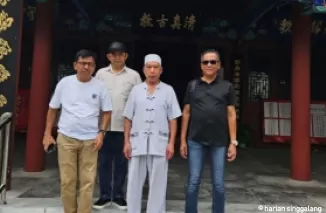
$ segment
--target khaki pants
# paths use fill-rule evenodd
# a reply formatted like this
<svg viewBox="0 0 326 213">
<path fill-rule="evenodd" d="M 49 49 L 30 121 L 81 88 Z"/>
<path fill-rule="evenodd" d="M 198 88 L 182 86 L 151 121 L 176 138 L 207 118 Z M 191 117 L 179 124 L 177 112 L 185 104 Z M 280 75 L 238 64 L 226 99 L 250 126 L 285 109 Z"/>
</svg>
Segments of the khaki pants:
<svg viewBox="0 0 326 213">
<path fill-rule="evenodd" d="M 72 138 L 71 138 L 59 133 L 57 138 L 58 156 L 58 161 L 60 173 L 61 185 L 61 197 L 63 204 L 64 209 L 64 213 L 91 213 L 92 207 L 94 186 L 97 172 L 97 166 L 98 152 L 94 151 L 93 140 L 82 141 Z M 77 183 L 79 183 L 79 204 L 77 208 Z"/>
</svg>

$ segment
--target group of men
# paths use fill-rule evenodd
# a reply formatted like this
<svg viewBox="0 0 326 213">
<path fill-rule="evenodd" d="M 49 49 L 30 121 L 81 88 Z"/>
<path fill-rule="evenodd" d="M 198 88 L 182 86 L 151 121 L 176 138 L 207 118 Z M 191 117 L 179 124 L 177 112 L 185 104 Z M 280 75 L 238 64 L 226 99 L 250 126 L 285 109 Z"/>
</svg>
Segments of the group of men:
<svg viewBox="0 0 326 213">
<path fill-rule="evenodd" d="M 160 81 L 162 70 L 162 58 L 156 54 L 145 55 L 143 71 L 147 79 L 142 83 L 139 73 L 129 68 L 125 64 L 128 57 L 126 46 L 120 42 L 112 42 L 109 46 L 107 55 L 110 65 L 97 71 L 95 77 L 91 77 L 95 71 L 97 58 L 96 54 L 88 50 L 80 50 L 76 55 L 74 63 L 76 74 L 62 79 L 57 85 L 49 105 L 43 143 L 45 152 L 52 146 L 56 146 L 58 151 L 58 160 L 61 184 L 61 196 L 65 213 L 91 213 L 92 208 L 101 209 L 111 204 L 130 213 L 141 213 L 142 190 L 146 179 L 148 179 L 149 191 L 147 206 L 147 213 L 166 213 L 166 195 L 169 161 L 174 156 L 177 131 L 177 119 L 182 116 L 182 120 L 180 153 L 183 158 L 188 159 L 188 178 L 185 209 L 185 213 L 197 213 L 197 204 L 198 194 L 206 153 L 210 155 L 213 187 L 212 194 L 213 198 L 212 213 L 224 213 L 224 168 L 226 160 L 233 161 L 236 157 L 236 124 L 235 95 L 232 84 L 219 77 L 218 72 L 222 68 L 219 53 L 214 50 L 208 50 L 202 53 L 201 60 L 202 77 L 189 82 L 184 101 L 184 109 L 181 111 L 174 89 L 169 85 Z M 99 171 L 100 197 L 93 205 L 93 193 L 98 169 Z M 58 133 L 56 140 L 52 137 L 51 133 L 59 110 Z M 127 174 L 127 191 L 125 196 L 123 191 Z M 77 191 L 79 191 L 79 199 L 77 204 Z"/>
</svg>

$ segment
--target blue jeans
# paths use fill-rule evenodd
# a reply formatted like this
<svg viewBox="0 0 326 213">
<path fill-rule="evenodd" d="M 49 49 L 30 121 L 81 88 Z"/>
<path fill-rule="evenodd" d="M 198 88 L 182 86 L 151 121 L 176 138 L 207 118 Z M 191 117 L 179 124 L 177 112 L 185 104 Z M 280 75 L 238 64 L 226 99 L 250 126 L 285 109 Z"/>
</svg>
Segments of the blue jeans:
<svg viewBox="0 0 326 213">
<path fill-rule="evenodd" d="M 128 161 L 123 154 L 123 149 L 124 137 L 123 132 L 107 132 L 104 139 L 103 145 L 99 152 L 99 170 L 100 192 L 100 198 L 105 199 L 112 199 L 121 197 L 125 198 L 124 197 L 123 189 L 127 173 L 128 165 Z M 113 169 L 113 162 L 114 164 L 114 172 Z M 113 176 L 113 182 L 111 181 Z"/>
<path fill-rule="evenodd" d="M 197 213 L 198 200 L 198 196 L 204 164 L 206 154 L 208 151 L 211 163 L 211 175 L 213 188 L 212 193 L 212 213 L 224 213 L 225 200 L 224 181 L 224 172 L 226 156 L 226 147 L 222 146 L 221 147 L 215 146 L 206 146 L 194 141 L 190 140 L 188 142 L 188 181 L 186 195 L 185 213 Z"/>
</svg>

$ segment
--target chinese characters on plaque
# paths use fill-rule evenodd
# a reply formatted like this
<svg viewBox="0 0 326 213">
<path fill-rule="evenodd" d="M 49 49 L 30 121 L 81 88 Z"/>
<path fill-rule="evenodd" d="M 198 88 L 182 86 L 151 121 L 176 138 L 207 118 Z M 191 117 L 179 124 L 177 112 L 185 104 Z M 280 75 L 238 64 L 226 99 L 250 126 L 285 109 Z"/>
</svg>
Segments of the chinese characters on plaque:
<svg viewBox="0 0 326 213">
<path fill-rule="evenodd" d="M 196 22 L 196 16 L 193 14 L 187 15 L 189 16 L 182 17 L 178 14 L 176 14 L 172 17 L 168 17 L 167 15 L 163 14 L 162 14 L 158 17 L 153 17 L 152 14 L 148 13 L 143 13 L 141 18 L 140 19 L 140 26 L 144 28 L 151 28 L 156 26 L 160 28 L 169 28 L 173 30 L 178 30 L 185 29 L 190 31 L 194 31 Z"/>
<path fill-rule="evenodd" d="M 264 102 L 264 134 L 267 136 L 278 136 L 282 137 L 287 136 L 291 136 L 291 102 Z M 318 138 L 326 138 L 326 104 L 311 104 L 310 107 L 310 118 L 311 116 L 310 133 L 311 137 Z"/>
<path fill-rule="evenodd" d="M 311 31 L 313 35 L 325 34 L 326 36 L 326 26 L 324 26 L 324 21 L 320 20 L 314 20 L 312 23 L 312 27 Z M 280 33 L 283 34 L 287 34 L 292 33 L 292 25 L 293 25 L 291 20 L 289 19 L 284 19 L 280 21 L 278 27 Z"/>
<path fill-rule="evenodd" d="M 236 106 L 237 118 L 241 117 L 240 116 L 240 86 L 241 84 L 240 79 L 241 61 L 242 60 L 236 59 L 234 62 L 233 80 L 233 84 L 236 96 Z"/>
</svg>

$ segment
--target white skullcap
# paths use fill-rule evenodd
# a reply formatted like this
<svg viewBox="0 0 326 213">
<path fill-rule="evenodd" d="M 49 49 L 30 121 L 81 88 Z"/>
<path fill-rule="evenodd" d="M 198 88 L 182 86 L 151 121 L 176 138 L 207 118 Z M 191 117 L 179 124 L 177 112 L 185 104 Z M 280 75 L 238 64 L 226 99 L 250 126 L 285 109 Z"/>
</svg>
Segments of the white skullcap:
<svg viewBox="0 0 326 213">
<path fill-rule="evenodd" d="M 160 56 L 156 54 L 149 54 L 145 56 L 144 64 L 148 63 L 149 62 L 156 62 L 160 64 L 161 66 L 162 61 Z"/>
</svg>

